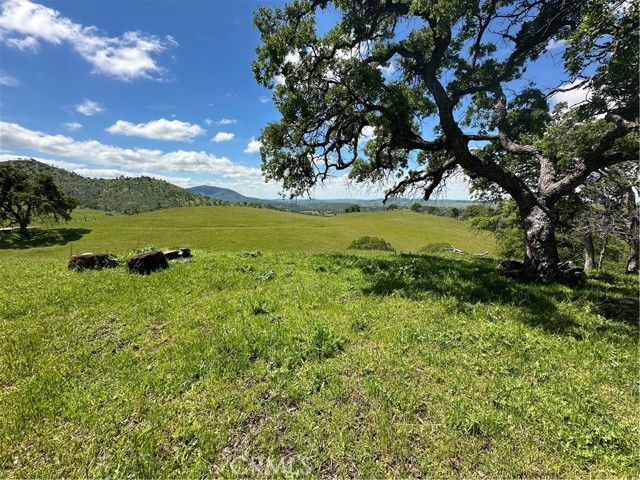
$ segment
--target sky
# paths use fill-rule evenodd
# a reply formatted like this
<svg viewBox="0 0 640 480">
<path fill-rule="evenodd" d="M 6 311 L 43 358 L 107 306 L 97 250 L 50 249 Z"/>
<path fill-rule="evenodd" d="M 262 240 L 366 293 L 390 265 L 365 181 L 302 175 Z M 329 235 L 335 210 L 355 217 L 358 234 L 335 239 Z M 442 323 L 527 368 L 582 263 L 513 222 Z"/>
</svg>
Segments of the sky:
<svg viewBox="0 0 640 480">
<path fill-rule="evenodd" d="M 26 0 L 1 0 L 0 5 L 0 161 L 28 156 L 92 178 L 148 175 L 182 186 L 211 185 L 232 189 L 249 197 L 276 198 L 281 189 L 277 183 L 265 183 L 260 169 L 259 138 L 262 127 L 280 117 L 271 100 L 271 92 L 256 84 L 250 65 L 259 42 L 259 32 L 252 27 L 252 16 L 257 7 L 283 5 L 284 1 L 220 0 L 42 0 L 37 3 Z M 338 174 L 312 193 L 314 198 L 380 198 L 381 191 L 353 187 L 342 173 Z M 441 198 L 469 199 L 467 184 L 463 178 L 451 182 Z"/>
</svg>

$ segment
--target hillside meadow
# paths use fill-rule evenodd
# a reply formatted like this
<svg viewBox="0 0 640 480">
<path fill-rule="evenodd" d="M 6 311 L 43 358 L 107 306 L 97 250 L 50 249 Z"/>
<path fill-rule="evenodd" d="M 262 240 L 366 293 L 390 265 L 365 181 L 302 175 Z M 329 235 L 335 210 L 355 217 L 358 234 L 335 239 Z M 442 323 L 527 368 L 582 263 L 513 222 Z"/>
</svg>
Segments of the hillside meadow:
<svg viewBox="0 0 640 480">
<path fill-rule="evenodd" d="M 491 250 L 494 245 L 493 239 L 485 233 L 473 233 L 464 222 L 448 218 L 402 210 L 384 212 L 344 214 L 328 217 L 306 215 L 259 208 L 232 206 L 213 206 L 167 209 L 131 216 L 88 210 L 76 210 L 74 220 L 66 224 L 52 226 L 50 230 L 35 230 L 26 242 L 17 233 L 0 235 L 0 259 L 10 251 L 10 256 L 62 254 L 90 252 L 108 252 L 119 253 L 150 245 L 162 248 L 179 246 L 216 251 L 238 251 L 258 249 L 267 252 L 323 252 L 344 251 L 352 241 L 363 236 L 383 236 L 397 251 L 414 252 L 429 244 L 448 243 L 460 249 L 480 253 Z"/>
<path fill-rule="evenodd" d="M 492 240 L 470 234 L 463 223 L 406 211 L 319 218 L 234 206 L 161 211 L 129 218 L 77 211 L 85 219 L 45 236 L 34 232 L 31 241 L 41 244 L 31 249 L 5 232 L 0 249 L 0 443 L 0 477 L 42 477 L 247 478 L 341 477 L 504 478 L 525 477 L 638 478 L 639 460 L 637 278 L 594 272 L 582 286 L 515 282 L 496 273 L 494 258 L 418 251 L 430 243 L 446 243 L 475 253 L 492 249 Z M 130 250 L 154 244 L 159 247 L 190 246 L 195 257 L 172 262 L 170 269 L 147 276 L 130 275 L 122 268 L 80 272 L 66 270 L 68 251 L 108 250 L 124 258 Z M 347 244 L 362 235 L 381 236 L 397 249 L 396 253 L 346 251 Z"/>
</svg>

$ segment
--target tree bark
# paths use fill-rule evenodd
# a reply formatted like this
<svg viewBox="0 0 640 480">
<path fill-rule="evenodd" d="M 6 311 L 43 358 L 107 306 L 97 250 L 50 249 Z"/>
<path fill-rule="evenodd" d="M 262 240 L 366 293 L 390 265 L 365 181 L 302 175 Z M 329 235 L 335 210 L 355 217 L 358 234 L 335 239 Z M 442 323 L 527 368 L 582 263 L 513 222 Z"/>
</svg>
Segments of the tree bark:
<svg viewBox="0 0 640 480">
<path fill-rule="evenodd" d="M 634 188 L 629 187 L 626 194 L 626 200 L 630 218 L 629 225 L 629 244 L 630 248 L 629 253 L 626 270 L 626 274 L 635 274 L 639 273 L 640 269 L 640 210 L 636 204 Z"/>
<path fill-rule="evenodd" d="M 604 256 L 605 256 L 608 246 L 608 236 L 606 235 L 601 235 L 602 243 L 598 261 L 598 271 L 602 271 L 603 269 Z"/>
<path fill-rule="evenodd" d="M 524 267 L 527 272 L 543 278 L 553 278 L 559 275 L 560 271 L 558 267 L 559 259 L 555 235 L 555 227 L 549 209 L 540 205 L 536 205 L 525 209 L 521 209 L 521 218 L 525 234 L 525 252 Z"/>
<path fill-rule="evenodd" d="M 639 260 L 640 254 L 640 242 L 638 238 L 630 240 L 630 250 L 627 263 L 626 272 L 628 274 L 638 274 L 640 270 Z"/>
<path fill-rule="evenodd" d="M 584 268 L 586 270 L 590 270 L 594 269 L 595 265 L 595 251 L 593 242 L 593 238 L 591 232 L 586 232 L 584 235 L 584 253 L 585 257 Z"/>
<path fill-rule="evenodd" d="M 26 235 L 28 232 L 28 222 L 24 221 L 21 220 L 19 223 L 19 234 L 24 235 Z"/>
</svg>

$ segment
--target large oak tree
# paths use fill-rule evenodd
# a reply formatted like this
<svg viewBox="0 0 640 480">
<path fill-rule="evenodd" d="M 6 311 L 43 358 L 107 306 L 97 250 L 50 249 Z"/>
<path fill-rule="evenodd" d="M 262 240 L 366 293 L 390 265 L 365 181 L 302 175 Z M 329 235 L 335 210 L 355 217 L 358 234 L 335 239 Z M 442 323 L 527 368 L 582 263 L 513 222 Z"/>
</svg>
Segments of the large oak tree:
<svg viewBox="0 0 640 480">
<path fill-rule="evenodd" d="M 279 181 L 291 196 L 302 195 L 334 170 L 348 170 L 352 179 L 362 182 L 396 181 L 386 196 L 400 195 L 411 189 L 421 189 L 426 200 L 450 174 L 462 169 L 471 177 L 492 183 L 517 203 L 525 239 L 525 268 L 538 275 L 552 277 L 559 271 L 552 211 L 558 201 L 584 182 L 593 172 L 637 157 L 638 110 L 638 3 L 600 0 L 368 0 L 296 0 L 281 8 L 259 8 L 253 20 L 263 39 L 252 67 L 259 84 L 275 89 L 273 99 L 283 118 L 266 126 L 261 133 L 263 168 L 266 178 Z M 566 114 L 551 115 L 546 101 L 555 91 L 523 81 L 527 67 L 545 53 L 552 43 L 564 50 L 563 58 L 556 62 L 558 86 L 591 91 L 590 101 Z M 336 25 L 319 35 L 317 18 L 336 17 Z M 570 135 L 578 150 L 568 152 L 562 135 Z M 595 121 L 597 128 L 576 128 Z"/>
<path fill-rule="evenodd" d="M 0 222 L 19 226 L 19 234 L 26 234 L 29 224 L 35 219 L 52 218 L 56 221 L 61 219 L 69 221 L 71 212 L 78 204 L 77 200 L 59 191 L 51 176 L 42 174 L 30 176 L 7 163 L 0 163 Z"/>
</svg>

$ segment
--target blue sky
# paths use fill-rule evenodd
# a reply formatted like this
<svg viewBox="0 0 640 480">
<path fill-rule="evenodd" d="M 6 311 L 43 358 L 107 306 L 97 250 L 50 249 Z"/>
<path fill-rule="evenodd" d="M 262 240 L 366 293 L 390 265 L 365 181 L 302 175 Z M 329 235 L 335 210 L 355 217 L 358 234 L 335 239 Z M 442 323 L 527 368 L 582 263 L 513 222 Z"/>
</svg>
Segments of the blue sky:
<svg viewBox="0 0 640 480">
<path fill-rule="evenodd" d="M 266 184 L 261 177 L 257 138 L 263 125 L 279 118 L 268 91 L 256 84 L 250 66 L 260 34 L 252 28 L 252 14 L 259 4 L 271 7 L 285 2 L 240 0 L 172 1 L 42 0 L 36 3 L 25 0 L 5 0 L 0 5 L 0 160 L 29 155 L 86 176 L 101 177 L 152 175 L 184 187 L 205 184 L 231 188 L 250 197 L 274 198 L 280 190 L 278 184 Z M 346 187 L 345 177 L 336 177 L 314 193 L 315 198 L 360 198 L 381 196 L 379 192 Z M 453 182 L 445 196 L 451 199 L 469 198 L 464 181 Z"/>
</svg>

